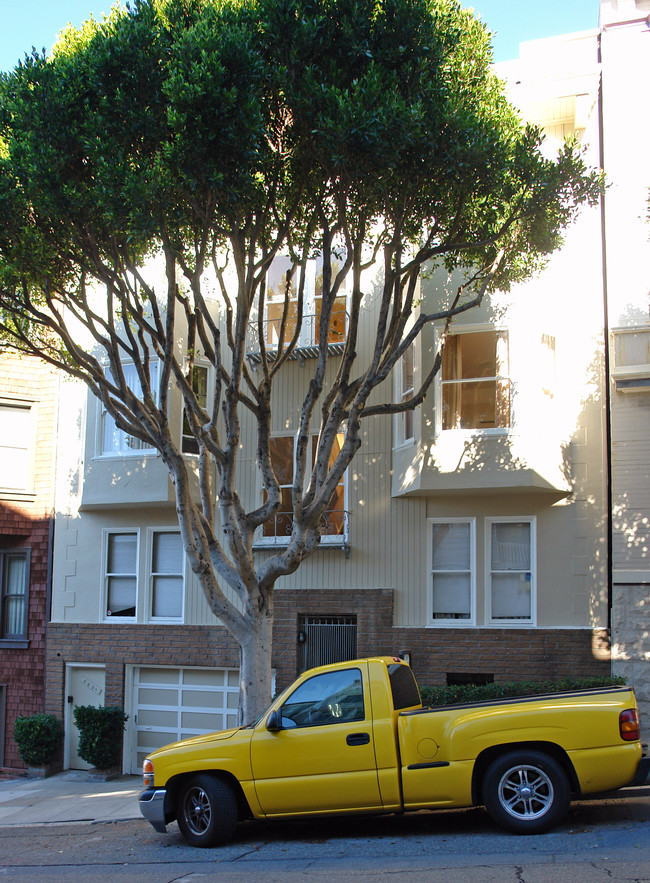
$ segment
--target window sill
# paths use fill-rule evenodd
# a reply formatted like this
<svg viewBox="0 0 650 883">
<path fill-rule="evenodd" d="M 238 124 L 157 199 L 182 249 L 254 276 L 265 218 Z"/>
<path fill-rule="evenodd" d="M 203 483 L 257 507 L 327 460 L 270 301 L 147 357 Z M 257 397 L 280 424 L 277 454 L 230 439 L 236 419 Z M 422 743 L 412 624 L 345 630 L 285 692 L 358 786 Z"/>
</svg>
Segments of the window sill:
<svg viewBox="0 0 650 883">
<path fill-rule="evenodd" d="M 34 492 L 6 489 L 0 489 L 0 500 L 7 501 L 29 503 L 34 503 L 36 500 L 36 493 Z"/>
<path fill-rule="evenodd" d="M 0 638 L 0 648 L 6 650 L 21 649 L 19 650 L 29 649 L 30 641 L 25 638 Z"/>
</svg>

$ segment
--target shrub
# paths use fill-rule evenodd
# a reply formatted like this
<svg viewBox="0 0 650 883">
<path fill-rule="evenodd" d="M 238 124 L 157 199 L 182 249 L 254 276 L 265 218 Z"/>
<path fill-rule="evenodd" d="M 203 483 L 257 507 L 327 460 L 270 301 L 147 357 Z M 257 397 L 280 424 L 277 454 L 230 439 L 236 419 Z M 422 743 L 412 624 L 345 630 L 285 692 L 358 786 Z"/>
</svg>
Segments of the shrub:
<svg viewBox="0 0 650 883">
<path fill-rule="evenodd" d="M 14 722 L 14 738 L 18 748 L 20 756 L 27 765 L 40 766 L 50 762 L 58 750 L 60 745 L 63 731 L 61 722 L 52 714 L 39 713 L 28 717 L 20 716 Z"/>
<path fill-rule="evenodd" d="M 483 684 L 465 684 L 434 687 L 424 686 L 420 688 L 423 705 L 427 707 L 433 707 L 482 701 L 503 699 L 559 692 L 567 692 L 602 687 L 625 685 L 625 679 L 620 677 L 595 677 L 593 678 L 567 678 L 554 681 L 540 681 L 502 682 Z"/>
<path fill-rule="evenodd" d="M 122 747 L 122 734 L 124 730 L 124 725 L 128 717 L 124 712 L 123 708 L 116 706 L 100 707 L 90 706 L 77 706 L 73 713 L 75 722 L 80 732 L 79 744 L 77 750 L 80 757 L 94 767 L 101 769 L 109 769 L 119 763 Z"/>
</svg>

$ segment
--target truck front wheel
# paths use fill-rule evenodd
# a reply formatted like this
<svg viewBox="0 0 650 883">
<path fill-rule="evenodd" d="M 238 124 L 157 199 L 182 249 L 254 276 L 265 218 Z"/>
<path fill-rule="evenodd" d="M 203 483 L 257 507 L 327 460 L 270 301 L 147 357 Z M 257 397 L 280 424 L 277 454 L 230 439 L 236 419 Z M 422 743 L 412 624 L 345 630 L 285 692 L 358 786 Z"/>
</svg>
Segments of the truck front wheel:
<svg viewBox="0 0 650 883">
<path fill-rule="evenodd" d="M 536 834 L 545 832 L 560 822 L 567 813 L 570 802 L 570 786 L 567 775 L 559 763 L 545 753 L 532 751 L 514 751 L 497 758 L 488 769 L 483 782 L 483 801 L 490 816 L 498 824 L 516 833 L 525 834 Z"/>
<path fill-rule="evenodd" d="M 206 773 L 201 773 L 190 778 L 180 789 L 177 807 L 177 821 L 182 834 L 191 845 L 199 847 L 212 847 L 231 838 L 238 820 L 237 803 L 233 790 L 228 784 Z"/>
</svg>

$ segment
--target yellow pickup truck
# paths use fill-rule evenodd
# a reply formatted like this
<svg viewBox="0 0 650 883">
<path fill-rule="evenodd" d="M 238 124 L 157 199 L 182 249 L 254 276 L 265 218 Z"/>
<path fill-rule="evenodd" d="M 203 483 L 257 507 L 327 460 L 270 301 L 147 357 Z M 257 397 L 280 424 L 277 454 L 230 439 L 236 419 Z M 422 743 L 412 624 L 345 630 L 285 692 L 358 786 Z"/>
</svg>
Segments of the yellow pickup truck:
<svg viewBox="0 0 650 883">
<path fill-rule="evenodd" d="M 392 813 L 428 808 L 466 807 L 483 804 L 494 821 L 516 833 L 542 833 L 563 819 L 572 797 L 618 788 L 646 778 L 650 759 L 642 758 L 637 705 L 632 688 L 616 687 L 424 709 L 412 669 L 397 657 L 379 657 L 334 664 L 307 671 L 285 690 L 255 724 L 176 742 L 151 753 L 143 764 L 145 788 L 139 797 L 142 814 L 161 834 L 174 818 L 187 841 L 194 846 L 213 846 L 230 838 L 241 818 L 261 819 L 371 812 Z"/>
</svg>

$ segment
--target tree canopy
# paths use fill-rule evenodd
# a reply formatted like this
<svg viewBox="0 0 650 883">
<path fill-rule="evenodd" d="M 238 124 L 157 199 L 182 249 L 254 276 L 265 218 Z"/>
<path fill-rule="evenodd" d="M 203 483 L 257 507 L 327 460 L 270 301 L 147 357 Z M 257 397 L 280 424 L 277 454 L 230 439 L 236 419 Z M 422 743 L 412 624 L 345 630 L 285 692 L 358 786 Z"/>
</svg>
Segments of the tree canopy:
<svg viewBox="0 0 650 883">
<path fill-rule="evenodd" d="M 535 272 L 558 245 L 580 206 L 598 199 L 601 178 L 585 168 L 578 145 L 569 142 L 554 161 L 543 156 L 540 131 L 521 122 L 492 72 L 489 34 L 470 11 L 449 0 L 136 0 L 127 9 L 63 33 L 50 59 L 34 53 L 0 79 L 0 329 L 6 345 L 41 357 L 85 382 L 122 429 L 159 451 L 173 478 L 185 551 L 213 609 L 241 644 L 244 715 L 257 712 L 269 696 L 273 585 L 319 546 L 319 518 L 360 444 L 360 423 L 374 414 L 397 412 L 420 404 L 440 364 L 439 357 L 409 403 L 370 399 L 426 325 L 443 323 L 478 303 L 486 290 L 503 289 Z M 298 345 L 308 259 L 322 254 L 322 301 L 316 340 L 318 351 L 302 409 L 294 462 L 292 533 L 285 548 L 259 562 L 253 552 L 253 532 L 278 511 L 281 495 L 269 448 L 273 383 Z M 266 490 L 265 501 L 248 509 L 238 495 L 237 472 L 241 414 L 245 411 L 257 422 L 257 460 Z M 200 459 L 200 500 L 191 498 L 186 464 L 167 419 L 169 384 L 179 388 Z M 278 342 L 272 352 L 261 333 L 268 298 L 267 272 L 278 254 L 290 257 Z M 424 266 L 462 271 L 464 282 L 456 298 L 428 313 L 418 301 L 417 283 Z M 327 333 L 345 283 L 349 316 L 342 353 L 331 354 Z M 213 401 L 201 402 L 192 385 L 192 369 L 197 351 L 215 368 Z M 363 314 L 365 270 L 378 267 L 382 291 L 376 315 Z M 258 324 L 261 371 L 254 376 L 246 362 L 246 333 L 251 321 Z M 373 349 L 365 363 L 358 361 L 359 329 L 373 321 Z M 206 299 L 206 278 L 216 280 L 222 312 L 218 317 Z M 318 423 L 318 446 L 313 466 L 306 445 Z M 126 380 L 125 364 L 136 366 L 139 390 Z M 230 603 L 221 589 L 227 583 L 239 600 Z M 148 268 L 162 265 L 164 286 Z M 326 382 L 327 368 L 335 364 L 334 381 Z"/>
</svg>

